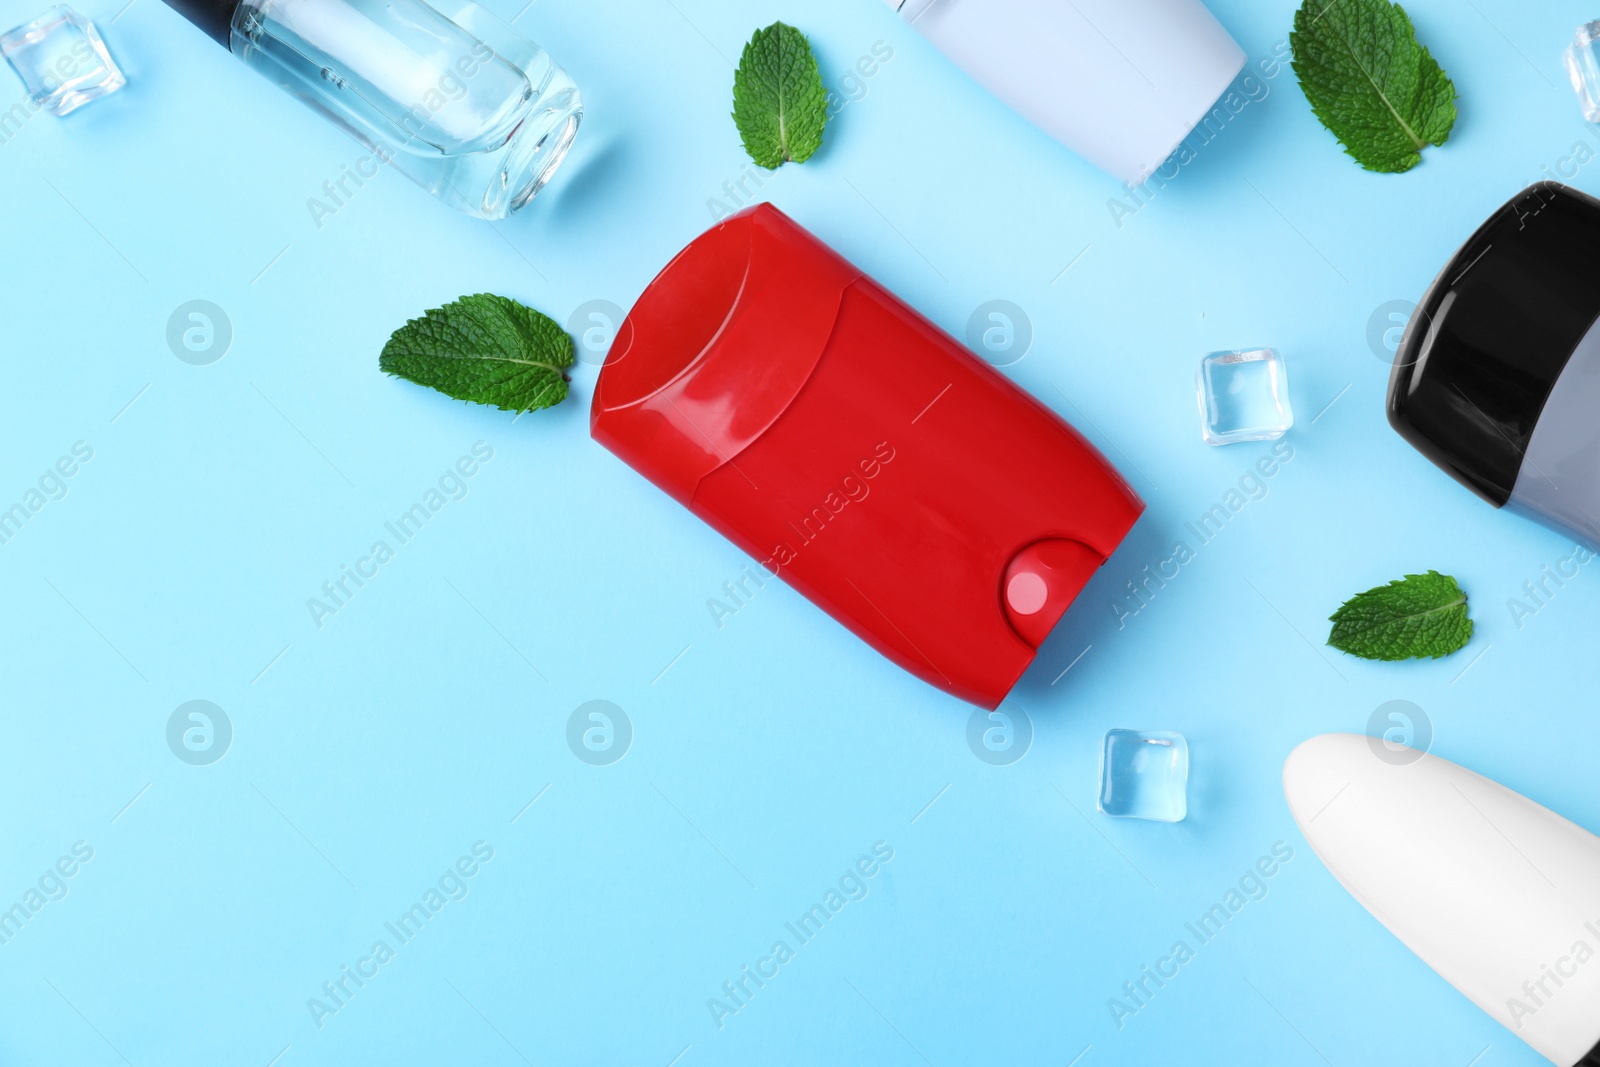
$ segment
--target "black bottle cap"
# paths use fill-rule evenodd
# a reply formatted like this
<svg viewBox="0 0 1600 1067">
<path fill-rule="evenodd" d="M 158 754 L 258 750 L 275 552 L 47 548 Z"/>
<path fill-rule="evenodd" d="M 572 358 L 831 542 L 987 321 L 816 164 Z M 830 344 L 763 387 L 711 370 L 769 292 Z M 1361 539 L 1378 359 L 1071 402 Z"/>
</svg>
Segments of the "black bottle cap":
<svg viewBox="0 0 1600 1067">
<path fill-rule="evenodd" d="M 1388 391 L 1388 419 L 1395 430 L 1430 460 L 1498 508 L 1509 500 L 1535 425 L 1554 384 L 1577 345 L 1600 314 L 1600 201 L 1555 182 L 1541 182 L 1518 194 L 1475 232 L 1434 281 L 1409 321 L 1397 353 Z"/>
<path fill-rule="evenodd" d="M 240 0 L 164 0 L 167 4 L 226 48 L 231 48 L 231 22 Z"/>
</svg>

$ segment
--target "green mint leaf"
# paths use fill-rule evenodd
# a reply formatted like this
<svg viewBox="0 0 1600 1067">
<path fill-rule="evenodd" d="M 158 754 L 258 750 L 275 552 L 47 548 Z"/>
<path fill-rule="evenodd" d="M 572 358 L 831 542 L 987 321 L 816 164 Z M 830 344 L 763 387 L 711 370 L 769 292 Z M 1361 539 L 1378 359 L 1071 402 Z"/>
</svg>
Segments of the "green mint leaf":
<svg viewBox="0 0 1600 1067">
<path fill-rule="evenodd" d="M 1455 87 L 1428 50 L 1416 40 L 1414 28 L 1404 9 L 1388 0 L 1305 0 L 1295 16 L 1291 34 L 1292 66 L 1316 116 L 1362 167 L 1376 172 L 1399 173 L 1418 165 L 1425 146 L 1445 144 L 1456 120 Z"/>
<path fill-rule="evenodd" d="M 778 21 L 765 29 L 757 30 L 745 47 L 735 76 L 733 117 L 747 153 L 760 166 L 773 171 L 787 161 L 803 163 L 820 147 L 828 117 L 826 95 L 818 65 L 805 35 L 793 27 Z"/>
<path fill-rule="evenodd" d="M 438 390 L 454 398 L 521 412 L 553 406 L 567 397 L 569 381 L 564 371 L 575 363 L 575 347 L 572 338 L 552 319 L 509 298 L 483 293 L 465 296 L 410 321 L 393 333 L 381 352 L 379 366 L 387 374 Z"/>
<path fill-rule="evenodd" d="M 1344 603 L 1331 617 L 1333 625 L 1327 644 L 1359 658 L 1393 661 L 1421 657 L 1439 658 L 1454 653 L 1469 642 L 1474 626 L 1468 615 L 1467 597 L 1454 578 L 1431 570 L 1424 574 L 1413 574 L 1359 594 Z"/>
</svg>

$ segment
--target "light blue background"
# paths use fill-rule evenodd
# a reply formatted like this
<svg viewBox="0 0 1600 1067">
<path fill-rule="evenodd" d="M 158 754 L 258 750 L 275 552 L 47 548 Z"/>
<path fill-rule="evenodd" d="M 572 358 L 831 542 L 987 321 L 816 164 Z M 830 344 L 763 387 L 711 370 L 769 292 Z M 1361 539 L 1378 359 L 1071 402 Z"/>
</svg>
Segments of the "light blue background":
<svg viewBox="0 0 1600 1067">
<path fill-rule="evenodd" d="M 1361 731 L 1385 700 L 1414 700 L 1431 719 L 1435 750 L 1598 828 L 1594 567 L 1517 625 L 1506 602 L 1571 551 L 1561 537 L 1484 505 L 1409 449 L 1383 420 L 1387 363 L 1368 346 L 1369 319 L 1386 301 L 1415 299 L 1462 238 L 1507 197 L 1595 140 L 1567 87 L 1558 54 L 1591 9 L 1574 1 L 1410 0 L 1409 12 L 1461 93 L 1453 140 L 1403 177 L 1363 173 L 1314 119 L 1286 69 L 1183 174 L 1118 227 L 1107 205 L 1122 189 L 1006 111 L 873 0 L 548 0 L 491 4 L 554 53 L 584 88 L 588 112 L 573 158 L 529 210 L 497 226 L 453 214 L 393 173 L 373 180 L 319 230 L 306 202 L 363 151 L 152 0 L 84 0 L 131 79 L 127 90 L 61 121 L 40 113 L 0 148 L 3 242 L 0 506 L 15 502 L 79 439 L 95 456 L 0 552 L 0 907 L 18 899 L 77 840 L 95 855 L 0 953 L 0 1064 L 298 1064 L 1195 1063 L 1512 1065 L 1544 1062 L 1415 959 L 1343 892 L 1304 845 L 1281 798 L 1279 768 L 1294 744 L 1325 730 Z M 1148 500 L 1147 514 L 1052 638 L 1014 696 L 1036 733 L 1020 763 L 991 767 L 967 748 L 968 708 L 902 673 L 776 582 L 718 627 L 706 605 L 748 560 L 587 438 L 592 363 L 561 408 L 516 419 L 381 376 L 377 351 L 403 320 L 462 293 L 494 290 L 565 319 L 590 299 L 627 306 L 672 254 L 713 220 L 708 205 L 746 162 L 729 118 L 732 60 L 752 30 L 779 17 L 810 33 L 830 87 L 880 40 L 895 53 L 829 127 L 824 151 L 773 176 L 760 192 L 958 337 L 979 303 L 1006 298 L 1027 309 L 1035 342 L 1005 373 L 1085 430 Z M 1111 601 L 1247 472 L 1266 446 L 1201 444 L 1192 381 L 1205 351 L 1265 344 L 1286 354 L 1296 415 L 1293 461 L 1142 610 L 1119 626 Z M 1370 665 L 1322 648 L 1328 613 L 1354 591 L 1430 566 L 1461 578 L 1478 625 L 1470 647 L 1442 662 Z M 1110 726 L 1181 730 L 1193 746 L 1188 821 L 1175 826 L 1103 818 L 1094 809 L 1099 739 Z M 305 1004 L 480 839 L 495 858 L 321 1030 Z M 305 605 L 478 440 L 495 458 L 321 630 Z M 1281 840 L 1295 853 L 1247 908 L 1119 1031 L 1106 1003 Z M 878 840 L 895 858 L 722 1029 L 706 1006 Z M 225 359 L 201 368 L 175 359 L 164 338 L 172 309 L 197 297 L 226 308 L 235 335 Z M 591 698 L 616 701 L 633 722 L 632 750 L 610 767 L 581 763 L 564 740 L 568 715 Z M 236 734 L 220 763 L 190 767 L 166 747 L 167 717 L 191 698 L 223 706 Z M 1254 63 L 1288 34 L 1289 0 L 1214 0 Z M 0 0 L 8 25 L 38 12 Z M 1600 193 L 1592 165 L 1570 182 Z"/>
</svg>

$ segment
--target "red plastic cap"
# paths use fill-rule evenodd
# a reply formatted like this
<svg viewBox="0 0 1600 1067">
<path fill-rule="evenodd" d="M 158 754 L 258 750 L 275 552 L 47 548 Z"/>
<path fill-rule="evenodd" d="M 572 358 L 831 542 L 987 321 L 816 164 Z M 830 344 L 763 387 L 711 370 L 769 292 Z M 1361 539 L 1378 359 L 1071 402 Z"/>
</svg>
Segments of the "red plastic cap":
<svg viewBox="0 0 1600 1067">
<path fill-rule="evenodd" d="M 748 447 L 788 406 L 813 372 L 831 332 L 843 289 L 861 273 L 769 204 L 761 204 L 728 218 L 692 242 L 663 269 L 638 300 L 619 329 L 596 387 L 591 410 L 591 431 L 596 440 L 685 505 L 701 479 Z"/>
</svg>

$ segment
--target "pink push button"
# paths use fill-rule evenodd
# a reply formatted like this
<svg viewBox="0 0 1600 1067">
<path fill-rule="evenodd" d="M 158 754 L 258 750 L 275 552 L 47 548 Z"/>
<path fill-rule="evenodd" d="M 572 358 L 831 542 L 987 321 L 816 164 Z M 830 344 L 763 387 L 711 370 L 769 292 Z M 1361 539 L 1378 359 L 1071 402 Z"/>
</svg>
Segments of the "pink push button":
<svg viewBox="0 0 1600 1067">
<path fill-rule="evenodd" d="M 1003 606 L 1010 624 L 1020 637 L 1032 647 L 1038 648 L 1103 560 L 1101 556 L 1080 542 L 1064 539 L 1050 539 L 1033 543 L 1013 557 L 1005 572 L 1002 589 Z"/>
</svg>

